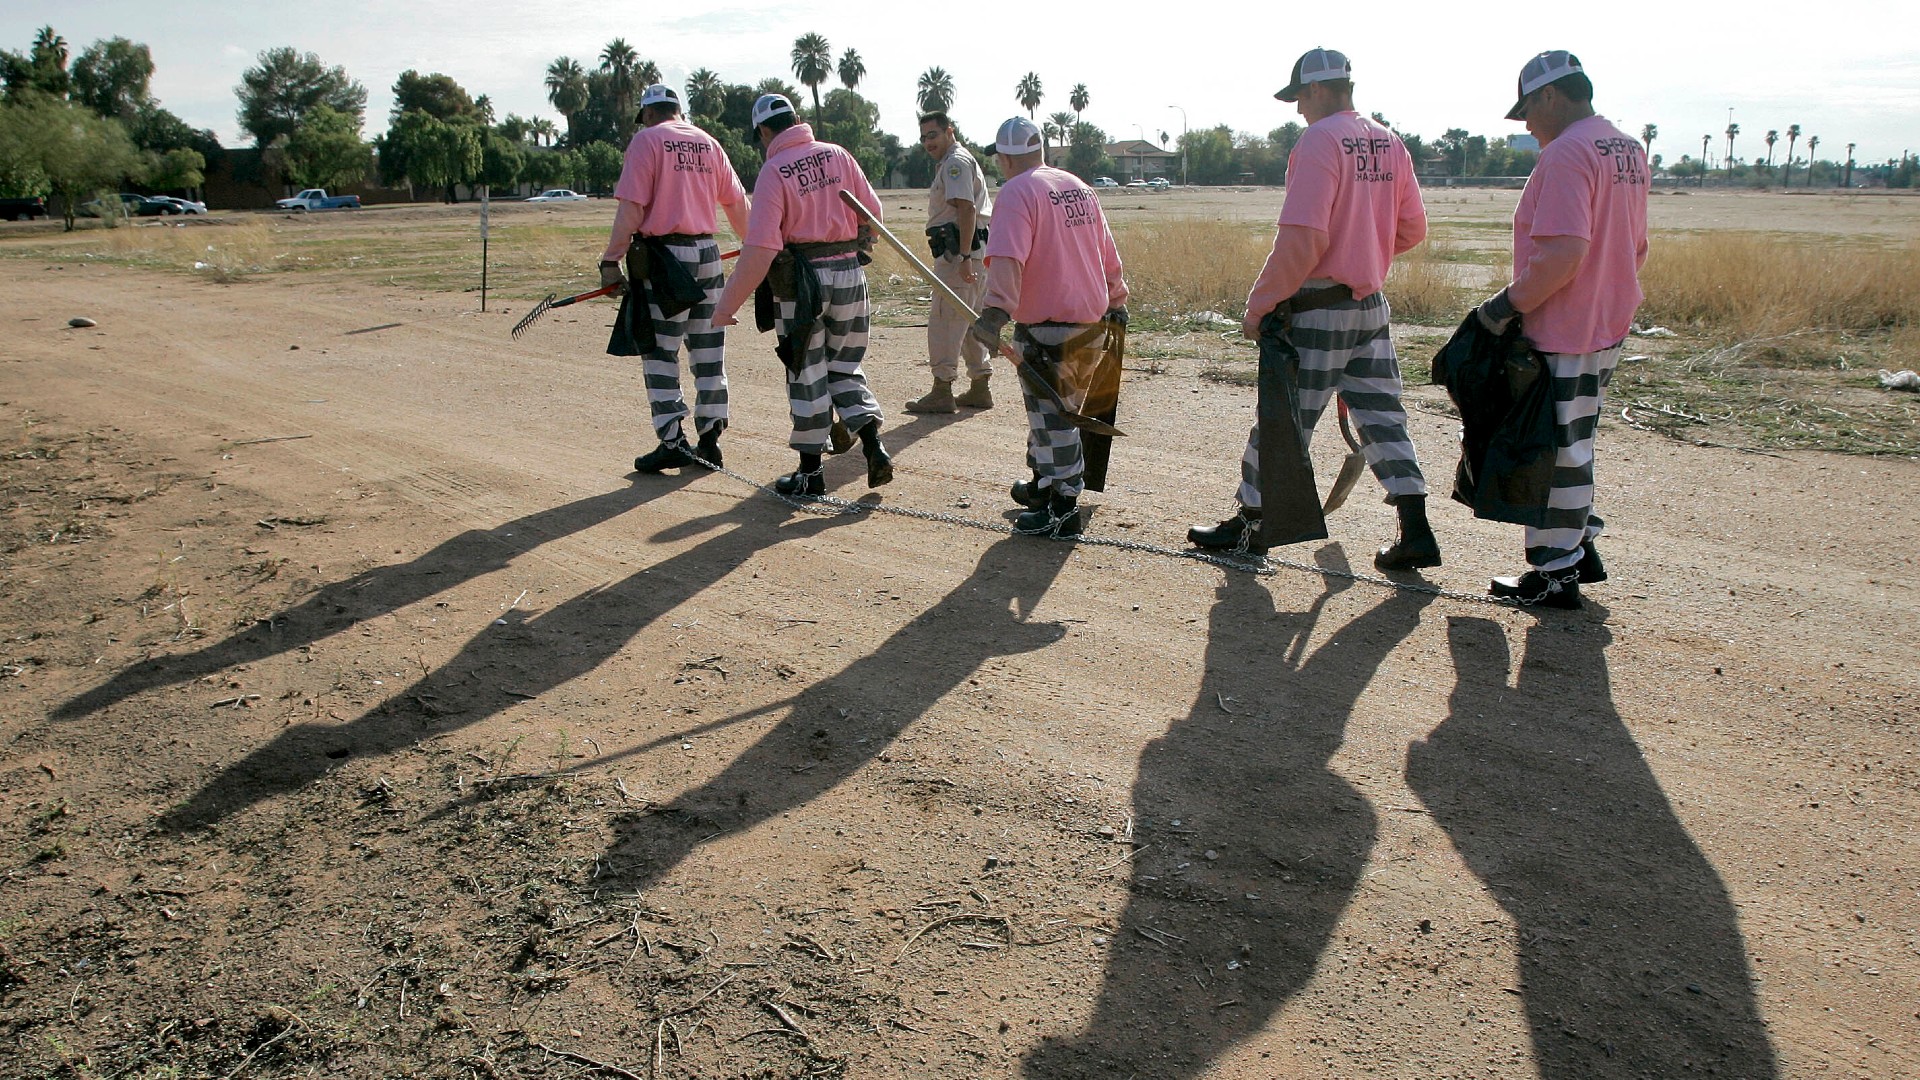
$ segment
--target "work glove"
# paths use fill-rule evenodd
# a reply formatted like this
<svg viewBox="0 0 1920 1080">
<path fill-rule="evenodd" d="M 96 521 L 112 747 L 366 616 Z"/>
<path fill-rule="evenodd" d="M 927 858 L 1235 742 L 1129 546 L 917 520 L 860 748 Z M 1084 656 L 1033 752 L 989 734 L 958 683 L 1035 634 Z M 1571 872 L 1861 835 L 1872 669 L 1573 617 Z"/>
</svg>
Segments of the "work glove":
<svg viewBox="0 0 1920 1080">
<path fill-rule="evenodd" d="M 602 287 L 613 287 L 614 291 L 611 295 L 621 295 L 625 293 L 626 281 L 620 262 L 613 260 L 604 260 L 599 264 L 600 282 Z"/>
<path fill-rule="evenodd" d="M 1104 320 L 1118 325 L 1123 328 L 1128 326 L 1128 312 L 1124 306 L 1111 309 L 1104 315 Z"/>
<path fill-rule="evenodd" d="M 1001 352 L 1002 347 L 1000 334 L 1010 320 L 1010 315 L 1005 310 L 995 307 L 987 307 L 969 327 L 969 335 L 995 353 Z"/>
<path fill-rule="evenodd" d="M 1520 314 L 1510 301 L 1507 289 L 1503 289 L 1477 307 L 1474 312 L 1483 328 L 1496 336 L 1504 333 L 1508 327 Z"/>
</svg>

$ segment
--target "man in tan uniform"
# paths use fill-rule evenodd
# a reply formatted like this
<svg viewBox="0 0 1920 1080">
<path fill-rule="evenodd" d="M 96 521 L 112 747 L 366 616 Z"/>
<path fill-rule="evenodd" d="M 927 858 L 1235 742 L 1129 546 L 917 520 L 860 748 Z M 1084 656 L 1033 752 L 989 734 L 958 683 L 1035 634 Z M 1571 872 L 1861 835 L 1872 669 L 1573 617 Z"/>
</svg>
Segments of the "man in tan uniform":
<svg viewBox="0 0 1920 1080">
<path fill-rule="evenodd" d="M 946 113 L 935 111 L 920 117 L 921 145 L 936 163 L 930 188 L 927 233 L 935 274 L 974 309 L 978 309 L 987 284 L 980 261 L 993 204 L 981 167 L 959 140 Z M 934 383 L 928 395 L 905 404 L 906 411 L 918 413 L 954 413 L 958 406 L 985 409 L 994 405 L 988 382 L 991 371 L 986 347 L 966 334 L 970 320 L 936 289 L 929 314 L 928 344 Z M 958 397 L 951 392 L 963 355 L 971 386 Z"/>
</svg>

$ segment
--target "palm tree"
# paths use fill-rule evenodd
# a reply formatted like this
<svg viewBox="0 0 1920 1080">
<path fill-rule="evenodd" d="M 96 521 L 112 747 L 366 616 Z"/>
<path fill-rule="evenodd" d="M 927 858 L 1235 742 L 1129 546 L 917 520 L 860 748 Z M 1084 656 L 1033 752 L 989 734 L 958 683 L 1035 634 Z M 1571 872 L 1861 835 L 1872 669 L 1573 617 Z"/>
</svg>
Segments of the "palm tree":
<svg viewBox="0 0 1920 1080">
<path fill-rule="evenodd" d="M 689 115 L 706 117 L 717 116 L 724 105 L 725 84 L 717 73 L 703 67 L 690 74 L 686 86 Z"/>
<path fill-rule="evenodd" d="M 586 105 L 588 98 L 586 74 L 582 66 L 572 58 L 563 56 L 552 62 L 546 72 L 545 84 L 550 102 L 563 117 L 568 126 L 568 133 L 571 138 L 573 117 Z"/>
<path fill-rule="evenodd" d="M 1058 145 L 1064 149 L 1067 145 L 1074 126 L 1077 121 L 1075 114 L 1065 111 L 1058 111 L 1050 115 L 1049 122 L 1056 132 Z"/>
<path fill-rule="evenodd" d="M 528 125 L 528 132 L 536 141 L 544 139 L 545 146 L 551 147 L 558 134 L 558 128 L 548 119 L 542 117 L 531 120 Z"/>
<path fill-rule="evenodd" d="M 1085 83 L 1077 83 L 1071 88 L 1069 102 L 1078 123 L 1079 117 L 1089 103 L 1091 97 Z"/>
<path fill-rule="evenodd" d="M 1730 176 L 1734 161 L 1734 141 L 1740 132 L 1740 126 L 1736 123 L 1730 123 L 1725 132 L 1728 142 L 1728 147 L 1726 167 Z"/>
<path fill-rule="evenodd" d="M 1813 135 L 1808 138 L 1809 154 L 1809 162 L 1807 186 L 1811 187 L 1813 183 L 1813 166 L 1818 145 L 1820 141 L 1818 135 Z"/>
<path fill-rule="evenodd" d="M 600 55 L 600 70 L 607 74 L 614 101 L 617 125 L 623 139 L 631 135 L 632 116 L 639 62 L 638 53 L 622 38 L 616 37 L 609 42 Z"/>
<path fill-rule="evenodd" d="M 1043 93 L 1041 81 L 1037 73 L 1031 71 L 1020 79 L 1016 86 L 1016 99 L 1029 113 L 1030 119 L 1034 118 L 1034 113 L 1043 98 Z"/>
<path fill-rule="evenodd" d="M 1041 127 L 1041 132 L 1043 136 L 1043 149 L 1048 148 L 1057 143 L 1064 145 L 1064 131 L 1051 116 Z"/>
<path fill-rule="evenodd" d="M 663 77 L 659 66 L 653 60 L 641 60 L 636 67 L 634 77 L 636 86 L 642 89 L 646 87 L 663 81 Z"/>
<path fill-rule="evenodd" d="M 1651 143 L 1657 139 L 1659 132 L 1656 124 L 1649 123 L 1643 126 L 1641 136 L 1649 161 L 1651 161 Z"/>
<path fill-rule="evenodd" d="M 857 90 L 858 85 L 865 77 L 867 70 L 862 59 L 856 50 L 849 48 L 843 52 L 837 66 L 837 74 L 844 86 L 850 91 Z"/>
<path fill-rule="evenodd" d="M 1787 131 L 1789 146 L 1788 157 L 1785 170 L 1783 174 L 1783 185 L 1786 175 L 1790 174 L 1790 170 L 1794 159 L 1794 146 L 1802 132 L 1801 126 L 1796 123 L 1790 125 Z"/>
<path fill-rule="evenodd" d="M 814 105 L 816 126 L 821 123 L 821 104 L 818 88 L 833 72 L 833 59 L 829 42 L 818 33 L 807 33 L 795 41 L 790 56 L 792 69 L 797 78 L 811 90 Z"/>
<path fill-rule="evenodd" d="M 1767 153 L 1766 164 L 1771 167 L 1773 160 L 1773 149 L 1778 137 L 1778 130 L 1768 130 L 1763 138 L 1763 142 L 1767 147 Z"/>
<path fill-rule="evenodd" d="M 947 111 L 952 107 L 955 91 L 952 76 L 938 66 L 927 69 L 917 80 L 917 102 L 923 114 L 939 111 Z"/>
</svg>

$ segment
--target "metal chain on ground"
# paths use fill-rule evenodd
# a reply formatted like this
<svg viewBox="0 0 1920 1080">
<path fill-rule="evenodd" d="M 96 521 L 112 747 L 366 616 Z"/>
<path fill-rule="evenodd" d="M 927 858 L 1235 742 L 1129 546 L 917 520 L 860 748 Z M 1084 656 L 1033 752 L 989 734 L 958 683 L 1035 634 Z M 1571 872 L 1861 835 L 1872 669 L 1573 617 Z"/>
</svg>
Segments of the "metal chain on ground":
<svg viewBox="0 0 1920 1080">
<path fill-rule="evenodd" d="M 1071 542 L 1209 564 L 1226 570 L 1272 577 L 1280 567 L 1313 575 L 1454 600 L 1506 607 L 1523 606 L 1505 598 L 1451 590 L 1427 584 L 1403 582 L 1373 574 L 1334 569 L 1300 561 L 1246 553 L 1241 559 L 1190 549 L 1180 549 L 1139 541 L 1081 534 L 1071 538 Z M 825 516 L 841 516 L 866 513 L 890 515 L 1010 535 L 1041 535 L 1052 529 L 1021 530 L 1010 525 L 956 514 L 883 504 L 852 501 L 832 496 L 788 496 L 737 471 L 702 460 L 690 446 L 684 452 L 697 464 L 742 483 L 804 513 Z"/>
</svg>

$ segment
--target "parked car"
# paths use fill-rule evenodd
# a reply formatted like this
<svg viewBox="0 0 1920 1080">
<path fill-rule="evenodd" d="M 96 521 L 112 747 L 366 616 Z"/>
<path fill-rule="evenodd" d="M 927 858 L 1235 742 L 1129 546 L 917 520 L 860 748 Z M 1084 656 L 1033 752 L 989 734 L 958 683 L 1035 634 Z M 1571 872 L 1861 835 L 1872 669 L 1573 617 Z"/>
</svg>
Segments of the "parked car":
<svg viewBox="0 0 1920 1080">
<path fill-rule="evenodd" d="M 121 206 L 118 212 L 121 216 L 136 217 L 177 215 L 183 212 L 180 208 L 164 200 L 131 193 L 119 193 L 117 197 Z M 76 215 L 95 217 L 105 216 L 110 204 L 100 199 L 93 199 L 75 208 Z"/>
<path fill-rule="evenodd" d="M 282 210 L 291 210 L 304 211 L 359 208 L 361 204 L 358 195 L 330 196 L 324 189 L 308 189 L 300 192 L 294 197 L 277 200 L 276 207 Z"/>
<path fill-rule="evenodd" d="M 0 198 L 0 217 L 9 220 L 31 220 L 35 218 L 50 216 L 43 196 L 15 198 Z"/>
<path fill-rule="evenodd" d="M 1166 191 L 1172 186 L 1169 180 L 1164 177 L 1154 177 L 1146 180 L 1146 186 L 1152 190 L 1161 191 Z"/>
<path fill-rule="evenodd" d="M 1136 178 L 1127 182 L 1124 187 L 1131 189 L 1146 189 L 1149 185 L 1145 179 Z"/>
<path fill-rule="evenodd" d="M 1116 188 L 1120 186 L 1113 178 L 1104 176 L 1096 176 L 1091 183 L 1094 188 Z"/>
<path fill-rule="evenodd" d="M 207 208 L 204 203 L 192 200 L 168 196 L 161 195 L 148 197 L 151 199 L 163 201 L 171 204 L 178 208 L 180 213 L 198 215 L 207 213 Z"/>
<path fill-rule="evenodd" d="M 532 202 L 559 202 L 586 201 L 587 196 L 568 189 L 549 189 L 529 198 L 525 201 Z"/>
</svg>

